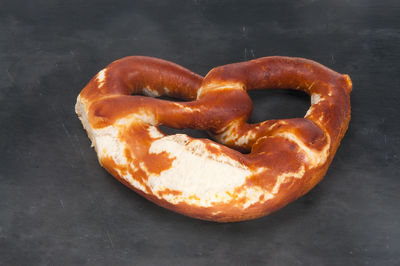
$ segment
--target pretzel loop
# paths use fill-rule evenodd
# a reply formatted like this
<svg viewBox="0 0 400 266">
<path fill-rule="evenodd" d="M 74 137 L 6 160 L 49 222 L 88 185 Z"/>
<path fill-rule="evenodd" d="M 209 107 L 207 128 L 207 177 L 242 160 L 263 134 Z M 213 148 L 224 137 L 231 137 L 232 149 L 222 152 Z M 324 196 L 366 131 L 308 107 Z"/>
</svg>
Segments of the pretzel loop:
<svg viewBox="0 0 400 266">
<path fill-rule="evenodd" d="M 76 111 L 96 149 L 100 163 L 116 178 L 143 196 L 159 205 L 180 213 L 197 218 L 222 222 L 252 219 L 266 215 L 286 205 L 307 192 L 323 178 L 346 130 L 350 119 L 350 101 L 351 81 L 348 76 L 339 74 L 315 62 L 301 58 L 269 57 L 214 68 L 203 78 L 178 65 L 163 60 L 147 57 L 127 57 L 114 62 L 96 75 L 78 96 Z M 254 124 L 247 123 L 253 107 L 247 89 L 289 88 L 303 91 L 311 95 L 311 106 L 304 118 L 272 120 Z M 165 135 L 157 128 L 160 124 L 176 128 L 192 128 L 206 130 L 218 143 L 205 139 L 195 139 L 183 134 Z M 182 103 L 131 94 L 142 94 L 155 97 L 165 95 L 188 100 Z M 247 155 L 238 151 L 251 151 Z"/>
</svg>

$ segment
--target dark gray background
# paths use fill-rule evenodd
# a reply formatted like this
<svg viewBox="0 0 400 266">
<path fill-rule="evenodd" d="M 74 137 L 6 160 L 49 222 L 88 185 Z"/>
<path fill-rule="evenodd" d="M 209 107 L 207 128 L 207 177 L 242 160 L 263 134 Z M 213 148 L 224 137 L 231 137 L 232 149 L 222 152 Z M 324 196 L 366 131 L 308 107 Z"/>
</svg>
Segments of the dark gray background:
<svg viewBox="0 0 400 266">
<path fill-rule="evenodd" d="M 37 0 L 33 1 L 1 1 L 0 10 L 0 265 L 400 265 L 400 196 L 400 133 L 399 105 L 400 97 L 400 1 L 351 0 L 314 1 L 310 0 L 269 2 L 265 1 L 86 1 Z M 352 105 L 353 116 L 349 129 L 324 180 L 308 194 L 285 208 L 271 215 L 257 220 L 232 224 L 219 224 L 191 219 L 158 207 L 126 188 L 100 167 L 88 138 L 74 112 L 75 98 L 91 77 L 112 61 L 128 55 L 148 55 L 173 61 L 203 75 L 215 66 L 271 55 L 297 56 L 315 60 L 342 73 L 348 73 L 353 80 Z M 302 117 L 309 106 L 309 96 L 289 91 L 263 91 L 252 94 L 255 104 L 253 122 L 274 118 Z"/>
</svg>

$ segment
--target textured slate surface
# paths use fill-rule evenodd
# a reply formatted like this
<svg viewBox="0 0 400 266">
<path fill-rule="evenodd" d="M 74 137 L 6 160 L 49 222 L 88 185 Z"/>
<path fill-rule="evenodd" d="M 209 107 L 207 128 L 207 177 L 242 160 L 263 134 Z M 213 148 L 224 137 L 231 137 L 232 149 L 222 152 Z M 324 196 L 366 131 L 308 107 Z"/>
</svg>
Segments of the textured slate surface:
<svg viewBox="0 0 400 266">
<path fill-rule="evenodd" d="M 0 12 L 0 265 L 400 265 L 400 247 L 400 153 L 400 92 L 400 1 L 307 1 L 185 1 L 59 1 L 41 0 L 37 1 L 2 1 Z M 298 56 L 315 60 L 342 73 L 349 73 L 353 81 L 352 104 L 353 115 L 349 130 L 323 182 L 308 194 L 277 213 L 257 220 L 233 224 L 218 224 L 191 219 L 160 208 L 142 198 L 119 183 L 100 167 L 86 135 L 74 112 L 76 96 L 93 75 L 112 61 L 127 55 L 148 55 L 173 61 L 204 75 L 214 66 L 270 55 Z M 263 91 L 251 94 L 256 105 L 252 121 L 303 116 L 309 105 L 309 96 L 289 91 Z"/>
</svg>

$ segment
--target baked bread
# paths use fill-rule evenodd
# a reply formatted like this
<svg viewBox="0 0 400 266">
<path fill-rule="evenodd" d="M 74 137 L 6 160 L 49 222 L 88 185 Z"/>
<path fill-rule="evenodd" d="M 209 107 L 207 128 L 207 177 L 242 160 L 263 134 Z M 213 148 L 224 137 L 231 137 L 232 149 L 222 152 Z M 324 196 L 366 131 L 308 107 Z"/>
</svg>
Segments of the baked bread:
<svg viewBox="0 0 400 266">
<path fill-rule="evenodd" d="M 350 120 L 350 93 L 353 86 L 348 75 L 342 75 L 311 60 L 285 57 L 266 57 L 244 62 L 222 66 L 212 69 L 204 78 L 174 63 L 150 57 L 132 56 L 115 61 L 97 74 L 79 94 L 76 105 L 76 111 L 97 153 L 100 164 L 118 180 L 152 202 L 176 212 L 196 218 L 221 222 L 230 222 L 252 219 L 266 215 L 283 207 L 306 193 L 323 178 L 346 131 Z M 255 124 L 246 123 L 252 111 L 252 102 L 246 90 L 270 88 L 294 89 L 303 91 L 311 95 L 311 106 L 304 118 L 270 120 Z M 193 128 L 207 131 L 217 142 L 206 139 L 195 139 L 184 134 L 166 135 L 157 128 L 160 124 L 175 128 Z M 164 95 L 185 100 L 179 102 L 169 101 L 153 98 Z"/>
</svg>

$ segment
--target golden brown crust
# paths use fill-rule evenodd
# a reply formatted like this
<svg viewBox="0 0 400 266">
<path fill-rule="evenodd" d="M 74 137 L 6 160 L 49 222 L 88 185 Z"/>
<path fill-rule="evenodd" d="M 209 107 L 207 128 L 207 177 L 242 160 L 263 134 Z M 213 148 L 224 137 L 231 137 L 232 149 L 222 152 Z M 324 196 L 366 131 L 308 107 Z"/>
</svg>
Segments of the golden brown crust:
<svg viewBox="0 0 400 266">
<path fill-rule="evenodd" d="M 323 178 L 346 131 L 350 120 L 350 94 L 352 86 L 349 76 L 337 73 L 313 61 L 300 58 L 279 57 L 274 56 L 214 68 L 203 78 L 178 65 L 163 60 L 147 57 L 127 57 L 114 62 L 92 79 L 80 94 L 80 100 L 84 103 L 89 123 L 93 129 L 105 128 L 132 114 L 145 112 L 153 117 L 152 126 L 164 125 L 176 128 L 192 128 L 206 130 L 219 141 L 230 147 L 221 146 L 217 149 L 212 141 L 203 140 L 206 149 L 213 154 L 227 156 L 252 170 L 254 174 L 248 177 L 245 184 L 233 193 L 230 201 L 218 203 L 205 207 L 181 201 L 175 204 L 164 200 L 163 195 L 178 196 L 180 191 L 166 189 L 154 195 L 147 183 L 149 173 L 159 174 L 171 168 L 174 158 L 165 153 L 150 153 L 149 149 L 155 138 L 148 133 L 149 123 L 133 123 L 119 133 L 119 137 L 128 147 L 124 155 L 132 165 L 145 164 L 147 172 L 139 168 L 132 169 L 118 164 L 111 158 L 101 158 L 102 165 L 116 178 L 143 196 L 159 205 L 182 214 L 201 219 L 223 222 L 252 219 L 266 215 L 286 205 L 306 193 Z M 247 124 L 253 105 L 246 91 L 254 89 L 273 89 L 275 88 L 290 88 L 303 91 L 311 95 L 314 102 L 304 118 L 265 121 L 257 124 Z M 266 200 L 261 195 L 259 200 L 244 208 L 241 190 L 256 187 L 273 194 L 273 198 Z M 155 96 L 166 95 L 187 100 L 179 103 L 134 94 L 143 93 Z M 128 173 L 144 187 L 145 191 L 140 190 L 121 176 Z M 291 174 L 300 178 L 284 179 Z M 248 155 L 237 151 L 251 151 Z"/>
</svg>

